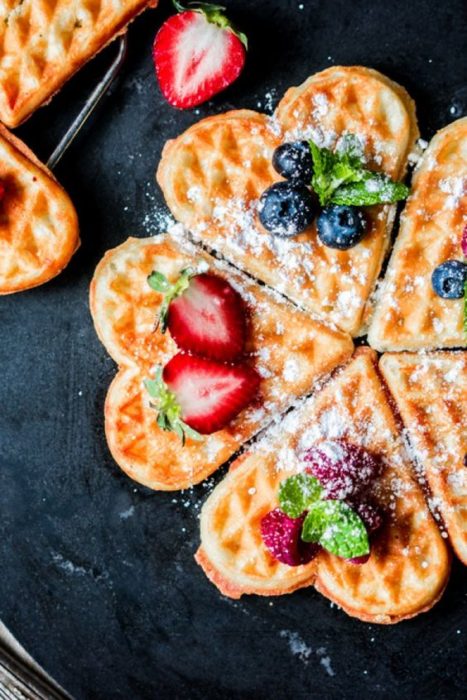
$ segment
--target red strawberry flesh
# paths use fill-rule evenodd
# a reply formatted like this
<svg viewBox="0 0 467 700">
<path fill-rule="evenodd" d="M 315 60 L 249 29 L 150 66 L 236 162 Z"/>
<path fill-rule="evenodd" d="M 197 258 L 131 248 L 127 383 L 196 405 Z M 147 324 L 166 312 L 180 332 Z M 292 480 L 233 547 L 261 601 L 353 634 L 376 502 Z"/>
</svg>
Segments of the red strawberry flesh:
<svg viewBox="0 0 467 700">
<path fill-rule="evenodd" d="M 175 395 L 181 408 L 181 417 L 186 424 L 201 434 L 210 434 L 223 428 L 256 398 L 260 377 L 254 369 L 245 364 L 229 365 L 208 359 L 182 353 L 178 353 L 168 362 L 163 371 L 163 380 Z"/>
<path fill-rule="evenodd" d="M 213 359 L 231 361 L 238 359 L 244 350 L 246 332 L 245 313 L 242 298 L 225 279 L 210 274 L 201 274 L 192 278 L 186 291 L 170 303 L 168 318 L 168 327 L 172 336 L 180 349 Z"/>
<path fill-rule="evenodd" d="M 261 533 L 264 544 L 275 559 L 290 566 L 297 566 L 306 564 L 314 558 L 320 550 L 320 546 L 314 543 L 310 543 L 306 542 L 301 539 L 301 532 L 305 515 L 295 519 L 291 518 L 278 508 L 271 511 L 264 516 L 261 521 Z"/>
<path fill-rule="evenodd" d="M 169 103 L 178 108 L 187 109 L 203 103 L 232 83 L 239 76 L 245 61 L 245 48 L 239 38 L 228 27 L 223 28 L 208 20 L 204 13 L 188 10 L 171 17 L 162 25 L 154 41 L 153 54 L 157 76 L 162 92 Z"/>
</svg>

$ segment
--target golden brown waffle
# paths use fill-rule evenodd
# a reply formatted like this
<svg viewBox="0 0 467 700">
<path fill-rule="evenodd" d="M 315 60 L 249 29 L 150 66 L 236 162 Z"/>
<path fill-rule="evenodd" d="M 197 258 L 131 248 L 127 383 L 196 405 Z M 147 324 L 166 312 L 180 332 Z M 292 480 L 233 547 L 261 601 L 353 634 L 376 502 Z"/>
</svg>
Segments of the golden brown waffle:
<svg viewBox="0 0 467 700">
<path fill-rule="evenodd" d="M 394 397 L 406 427 L 421 482 L 426 481 L 431 492 L 430 504 L 436 515 L 441 516 L 454 549 L 461 560 L 467 564 L 467 423 L 467 352 L 437 352 L 425 354 L 385 354 L 380 361 L 381 370 Z"/>
<path fill-rule="evenodd" d="M 0 5 L 0 120 L 11 127 L 15 127 L 30 116 L 36 109 L 51 98 L 76 71 L 122 31 L 133 18 L 148 6 L 155 6 L 158 0 L 1 0 Z"/>
<path fill-rule="evenodd" d="M 467 346 L 467 337 L 463 332 L 463 299 L 442 299 L 432 290 L 431 275 L 436 267 L 449 259 L 462 259 L 461 244 L 462 231 L 467 222 L 467 117 L 454 122 L 443 129 L 433 138 L 414 175 L 412 182 L 412 192 L 404 211 L 400 230 L 388 268 L 368 336 L 371 345 L 381 351 L 415 350 Z"/>
<path fill-rule="evenodd" d="M 369 229 L 363 241 L 349 251 L 339 251 L 323 246 L 317 237 L 315 226 L 295 237 L 287 239 L 273 236 L 262 228 L 257 216 L 258 201 L 265 189 L 279 178 L 272 166 L 272 153 L 281 142 L 309 137 L 320 145 L 332 147 L 344 133 L 353 133 L 361 139 L 369 166 L 399 179 L 405 175 L 408 156 L 418 135 L 413 102 L 402 88 L 375 71 L 360 67 L 333 67 L 313 76 L 299 87 L 290 89 L 285 95 L 272 118 L 247 110 L 230 112 L 202 120 L 165 146 L 157 173 L 157 178 L 170 208 L 176 219 L 184 224 L 194 236 L 259 279 L 282 292 L 299 304 L 330 319 L 352 335 L 361 334 L 365 325 L 366 304 L 382 264 L 394 216 L 394 206 L 379 206 L 368 209 Z"/>
<path fill-rule="evenodd" d="M 283 411 L 298 397 L 310 391 L 315 382 L 350 357 L 353 347 L 350 337 L 303 312 L 270 290 L 259 285 L 232 267 L 214 259 L 182 238 L 176 239 L 166 236 L 144 239 L 132 239 L 106 254 L 98 266 L 91 287 L 91 310 L 98 335 L 120 368 L 109 390 L 105 408 L 105 420 L 107 440 L 114 459 L 130 477 L 154 489 L 169 490 L 185 488 L 206 478 L 237 451 L 242 444 Z M 201 265 L 212 270 L 229 281 L 240 293 L 248 309 L 250 326 L 247 354 L 262 376 L 261 393 L 256 403 L 245 410 L 226 428 L 204 438 L 203 442 L 188 440 L 184 448 L 175 433 L 164 432 L 156 425 L 156 414 L 149 404 L 149 398 L 142 384 L 144 378 L 151 377 L 155 365 L 164 363 L 178 351 L 169 333 L 163 335 L 154 328 L 162 297 L 147 285 L 147 277 L 155 268 L 174 281 L 184 267 Z"/>
<path fill-rule="evenodd" d="M 6 190 L 0 205 L 0 294 L 8 294 L 40 285 L 57 275 L 68 263 L 79 244 L 79 237 L 77 215 L 67 194 L 44 165 L 40 163 L 23 143 L 0 124 L 0 179 Z"/>
<path fill-rule="evenodd" d="M 412 468 L 395 418 L 375 366 L 376 353 L 363 347 L 346 366 L 339 370 L 324 388 L 289 414 L 246 454 L 233 464 L 228 475 L 214 490 L 204 505 L 201 516 L 201 546 L 196 558 L 209 577 L 226 596 L 238 597 L 244 593 L 271 595 L 284 593 L 311 584 L 351 615 L 376 623 L 394 623 L 429 609 L 440 597 L 448 580 L 450 559 L 447 547 L 425 503 L 420 487 L 412 477 Z M 278 506 L 278 482 L 302 468 L 301 456 L 311 445 L 325 438 L 345 438 L 380 455 L 385 463 L 384 473 L 373 486 L 373 498 L 384 508 L 386 521 L 373 539 L 370 559 L 363 565 L 354 565 L 324 552 L 307 566 L 289 567 L 274 560 L 263 544 L 260 533 L 260 519 L 270 510 Z"/>
</svg>

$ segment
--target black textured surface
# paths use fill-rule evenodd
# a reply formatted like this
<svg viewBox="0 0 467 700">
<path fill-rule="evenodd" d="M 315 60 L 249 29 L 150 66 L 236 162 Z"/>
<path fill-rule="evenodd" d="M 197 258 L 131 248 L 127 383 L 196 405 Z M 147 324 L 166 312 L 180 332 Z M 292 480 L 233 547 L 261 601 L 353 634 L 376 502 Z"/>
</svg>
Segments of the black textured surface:
<svg viewBox="0 0 467 700">
<path fill-rule="evenodd" d="M 169 5 L 141 17 L 130 29 L 130 57 L 119 82 L 56 172 L 75 202 L 81 219 L 82 247 L 62 276 L 43 287 L 0 300 L 1 341 L 0 482 L 0 616 L 26 647 L 77 698 L 147 699 L 170 698 L 376 698 L 465 698 L 467 636 L 465 571 L 456 563 L 443 601 L 431 612 L 392 628 L 378 628 L 350 619 L 310 589 L 272 601 L 253 597 L 237 603 L 222 598 L 192 560 L 198 542 L 197 513 L 207 489 L 201 486 L 187 495 L 153 493 L 130 482 L 110 459 L 103 433 L 103 399 L 115 368 L 94 333 L 88 310 L 88 283 L 103 252 L 131 235 L 143 236 L 157 231 L 164 206 L 152 176 L 164 142 L 201 117 L 233 107 L 255 107 L 278 99 L 285 89 L 328 65 L 361 63 L 381 70 L 407 87 L 417 102 L 422 135 L 428 139 L 436 129 L 467 112 L 467 25 L 465 0 L 346 0 L 242 1 L 228 3 L 237 22 L 250 36 L 249 64 L 240 80 L 229 90 L 196 112 L 179 113 L 162 101 L 152 73 L 151 40 Z M 48 108 L 41 110 L 17 133 L 45 159 L 114 49 L 110 49 L 70 83 Z"/>
</svg>

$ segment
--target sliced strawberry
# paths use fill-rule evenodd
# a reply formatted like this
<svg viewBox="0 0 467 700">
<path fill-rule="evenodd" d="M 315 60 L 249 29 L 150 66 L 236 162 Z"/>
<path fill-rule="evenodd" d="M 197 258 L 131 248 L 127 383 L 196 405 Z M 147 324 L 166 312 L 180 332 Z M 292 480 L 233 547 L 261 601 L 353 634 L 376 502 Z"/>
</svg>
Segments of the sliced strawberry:
<svg viewBox="0 0 467 700">
<path fill-rule="evenodd" d="M 220 277 L 210 274 L 195 275 L 188 269 L 182 271 L 179 279 L 172 285 L 161 273 L 153 272 L 148 279 L 150 286 L 165 295 L 161 308 L 160 323 L 163 332 L 168 328 L 179 348 L 186 351 L 216 360 L 231 361 L 238 359 L 244 350 L 246 330 L 245 312 L 242 298 L 227 281 Z"/>
<path fill-rule="evenodd" d="M 246 329 L 245 316 L 242 299 L 227 281 L 219 277 L 208 274 L 200 274 L 190 280 L 190 284 L 187 290 L 170 304 L 168 315 L 168 327 L 172 336 L 179 347 L 184 350 L 217 360 L 232 361 L 239 357 L 244 350 Z"/>
<path fill-rule="evenodd" d="M 186 424 L 201 434 L 210 434 L 223 428 L 247 406 L 255 398 L 260 380 L 258 373 L 246 364 L 234 365 L 227 365 L 199 357 L 178 353 L 168 362 L 163 371 L 163 379 L 170 391 L 174 393 L 181 408 L 181 417 Z"/>
<path fill-rule="evenodd" d="M 156 400 L 154 407 L 158 412 L 157 423 L 162 429 L 176 432 L 184 442 L 186 437 L 199 440 L 202 434 L 209 434 L 222 429 L 245 408 L 256 396 L 260 380 L 258 373 L 246 364 L 230 365 L 178 352 L 167 364 L 163 370 L 159 369 L 155 380 L 146 380 L 145 385 L 151 397 Z"/>
<path fill-rule="evenodd" d="M 246 51 L 246 37 L 234 29 L 227 18 L 221 11 L 225 8 L 215 5 L 197 3 L 194 9 L 183 10 L 166 21 L 157 33 L 153 48 L 153 55 L 157 77 L 163 94 L 170 104 L 181 109 L 187 109 L 203 103 L 232 83 L 239 75 L 245 63 Z"/>
</svg>

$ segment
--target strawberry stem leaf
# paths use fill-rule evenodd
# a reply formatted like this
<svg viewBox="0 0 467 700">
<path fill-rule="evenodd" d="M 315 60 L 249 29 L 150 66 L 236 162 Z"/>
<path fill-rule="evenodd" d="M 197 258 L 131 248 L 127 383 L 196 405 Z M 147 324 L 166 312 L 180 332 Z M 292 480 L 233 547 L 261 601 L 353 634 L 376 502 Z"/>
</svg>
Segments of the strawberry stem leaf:
<svg viewBox="0 0 467 700">
<path fill-rule="evenodd" d="M 217 26 L 222 29 L 230 31 L 239 39 L 246 49 L 248 49 L 248 40 L 246 35 L 235 27 L 224 13 L 226 9 L 225 6 L 201 2 L 189 2 L 186 6 L 177 0 L 172 0 L 174 6 L 177 12 L 194 11 L 203 14 L 208 22 Z"/>
<path fill-rule="evenodd" d="M 164 295 L 160 309 L 156 329 L 160 326 L 161 331 L 163 334 L 167 330 L 169 306 L 172 301 L 183 294 L 188 289 L 190 281 L 194 274 L 191 268 L 187 268 L 182 270 L 179 277 L 175 283 L 171 283 L 161 272 L 154 271 L 148 276 L 147 281 L 150 287 L 154 290 Z"/>
<path fill-rule="evenodd" d="M 184 447 L 187 438 L 198 441 L 202 441 L 204 437 L 184 422 L 181 417 L 181 408 L 174 393 L 169 390 L 162 377 L 162 367 L 157 367 L 154 380 L 148 379 L 144 380 L 144 385 L 149 395 L 155 402 L 150 401 L 150 406 L 157 411 L 156 423 L 164 431 L 176 432 Z"/>
</svg>

